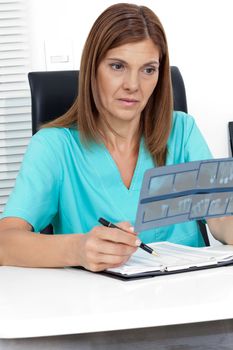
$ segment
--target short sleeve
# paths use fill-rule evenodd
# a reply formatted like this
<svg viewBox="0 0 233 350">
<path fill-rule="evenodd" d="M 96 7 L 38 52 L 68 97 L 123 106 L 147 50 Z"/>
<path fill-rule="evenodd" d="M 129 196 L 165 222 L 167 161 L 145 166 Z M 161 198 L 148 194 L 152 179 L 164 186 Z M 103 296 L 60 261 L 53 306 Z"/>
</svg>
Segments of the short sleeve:
<svg viewBox="0 0 233 350">
<path fill-rule="evenodd" d="M 207 144 L 196 123 L 193 117 L 183 112 L 179 112 L 175 111 L 173 115 L 173 123 L 171 132 L 168 141 L 168 154 L 166 162 L 167 165 L 208 159 L 212 159 L 212 155 Z"/>
<path fill-rule="evenodd" d="M 185 152 L 186 162 L 192 161 L 209 159 L 213 158 L 213 157 L 209 148 L 201 132 L 197 126 L 195 121 L 193 117 L 189 116 L 188 115 L 187 124 L 187 137 L 184 145 L 185 149 Z"/>
<path fill-rule="evenodd" d="M 40 131 L 32 137 L 26 152 L 18 175 L 16 181 L 15 186 L 9 198 L 4 211 L 1 217 L 18 217 L 24 219 L 33 226 L 35 232 L 38 232 L 47 226 L 58 211 L 59 195 L 59 186 L 62 175 L 61 166 L 59 160 L 59 149 L 54 141 L 54 135 L 57 133 L 50 129 L 45 129 Z"/>
</svg>

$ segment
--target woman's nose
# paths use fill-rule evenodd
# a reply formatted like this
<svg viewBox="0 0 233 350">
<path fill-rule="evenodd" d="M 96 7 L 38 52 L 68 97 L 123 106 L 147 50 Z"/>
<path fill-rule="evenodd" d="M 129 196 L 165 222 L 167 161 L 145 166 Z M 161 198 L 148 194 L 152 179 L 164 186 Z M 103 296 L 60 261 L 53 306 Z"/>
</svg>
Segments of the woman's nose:
<svg viewBox="0 0 233 350">
<path fill-rule="evenodd" d="M 139 86 L 139 79 L 138 72 L 133 72 L 131 71 L 126 73 L 124 78 L 123 87 L 124 89 L 130 91 L 130 92 L 134 92 L 138 90 Z"/>
</svg>

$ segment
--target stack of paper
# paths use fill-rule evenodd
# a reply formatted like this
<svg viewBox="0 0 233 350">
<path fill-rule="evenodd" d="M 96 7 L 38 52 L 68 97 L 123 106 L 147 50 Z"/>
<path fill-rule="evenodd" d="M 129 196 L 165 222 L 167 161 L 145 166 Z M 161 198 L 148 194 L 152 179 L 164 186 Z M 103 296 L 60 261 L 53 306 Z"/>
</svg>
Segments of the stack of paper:
<svg viewBox="0 0 233 350">
<path fill-rule="evenodd" d="M 107 272 L 121 276 L 142 277 L 148 275 L 154 275 L 172 272 L 179 272 L 210 267 L 226 265 L 233 263 L 233 246 L 230 250 L 228 245 L 226 250 L 224 245 L 219 248 L 213 247 L 195 248 L 167 242 L 160 242 L 148 245 L 158 253 L 158 256 L 151 255 L 139 248 L 136 253 L 134 253 L 127 263 L 119 267 L 108 269 Z"/>
</svg>

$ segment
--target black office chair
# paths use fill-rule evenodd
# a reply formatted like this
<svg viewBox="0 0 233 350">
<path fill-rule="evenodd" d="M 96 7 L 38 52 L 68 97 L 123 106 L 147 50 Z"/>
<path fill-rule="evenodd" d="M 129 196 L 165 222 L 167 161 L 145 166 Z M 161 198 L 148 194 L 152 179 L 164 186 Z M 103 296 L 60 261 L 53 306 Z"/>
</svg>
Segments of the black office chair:
<svg viewBox="0 0 233 350">
<path fill-rule="evenodd" d="M 54 71 L 32 72 L 28 74 L 29 83 L 31 91 L 32 124 L 32 130 L 33 134 L 39 129 L 41 124 L 52 120 L 60 116 L 66 112 L 73 103 L 78 93 L 78 79 L 79 71 L 75 70 L 71 71 Z M 173 91 L 174 105 L 174 110 L 187 112 L 186 92 L 182 76 L 177 66 L 171 66 L 171 74 Z M 209 241 L 205 224 L 199 221 L 200 228 L 206 245 L 209 245 Z M 41 233 L 52 233 L 52 226 L 50 225 Z"/>
<path fill-rule="evenodd" d="M 228 123 L 229 137 L 230 146 L 231 156 L 233 156 L 233 123 L 232 121 Z"/>
</svg>

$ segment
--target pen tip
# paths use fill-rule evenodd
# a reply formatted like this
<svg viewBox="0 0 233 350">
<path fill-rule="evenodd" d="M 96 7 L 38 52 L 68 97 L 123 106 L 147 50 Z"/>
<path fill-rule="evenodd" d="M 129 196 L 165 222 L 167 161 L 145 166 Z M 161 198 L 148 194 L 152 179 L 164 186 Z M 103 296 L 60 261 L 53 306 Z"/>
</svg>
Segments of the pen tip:
<svg viewBox="0 0 233 350">
<path fill-rule="evenodd" d="M 154 251 L 153 250 L 152 255 L 157 256 L 159 256 L 159 254 Z"/>
</svg>

